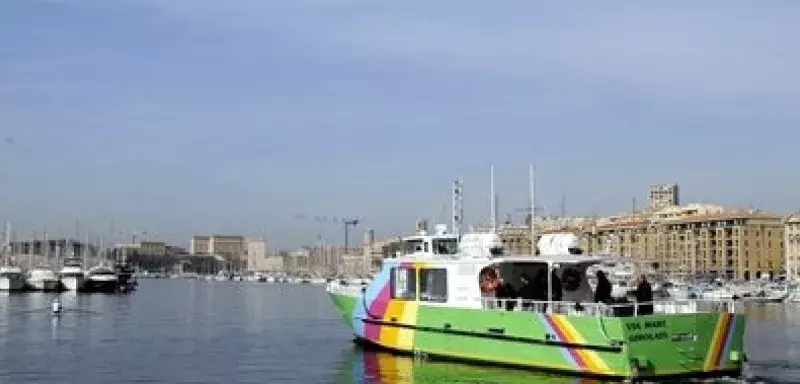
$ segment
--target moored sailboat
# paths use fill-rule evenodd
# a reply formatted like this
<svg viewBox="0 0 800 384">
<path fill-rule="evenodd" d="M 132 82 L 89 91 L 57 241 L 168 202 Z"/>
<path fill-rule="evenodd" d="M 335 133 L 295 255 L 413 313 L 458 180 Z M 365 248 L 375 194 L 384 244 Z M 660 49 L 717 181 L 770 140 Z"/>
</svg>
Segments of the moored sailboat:
<svg viewBox="0 0 800 384">
<path fill-rule="evenodd" d="M 0 267 L 0 291 L 23 291 L 26 287 L 26 277 L 22 269 L 15 265 L 10 265 L 9 256 L 10 258 L 10 249 L 11 233 L 10 224 L 6 222 L 6 228 L 4 238 L 5 240 L 3 245 L 2 254 L 4 265 Z"/>
</svg>

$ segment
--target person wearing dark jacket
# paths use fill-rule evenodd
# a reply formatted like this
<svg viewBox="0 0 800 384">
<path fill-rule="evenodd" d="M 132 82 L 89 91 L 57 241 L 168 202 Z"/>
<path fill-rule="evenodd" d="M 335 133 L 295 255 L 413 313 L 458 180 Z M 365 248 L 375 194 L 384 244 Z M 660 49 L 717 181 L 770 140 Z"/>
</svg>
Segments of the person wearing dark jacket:
<svg viewBox="0 0 800 384">
<path fill-rule="evenodd" d="M 597 285 L 595 291 L 594 298 L 594 302 L 607 304 L 611 303 L 612 297 L 612 286 L 606 275 L 604 271 L 599 271 L 596 273 L 597 281 Z"/>
<path fill-rule="evenodd" d="M 514 307 L 516 303 L 510 300 L 518 296 L 513 286 L 509 283 L 500 278 L 499 283 L 495 292 L 495 296 L 497 299 L 506 300 L 506 305 L 505 303 L 506 310 L 511 311 Z"/>
<path fill-rule="evenodd" d="M 644 275 L 641 275 L 638 280 L 637 288 L 634 292 L 634 296 L 638 304 L 638 315 L 649 315 L 653 313 L 653 307 L 652 303 L 653 299 L 652 288 L 650 284 Z"/>
<path fill-rule="evenodd" d="M 551 301 L 558 302 L 562 300 L 563 296 L 562 285 L 562 281 L 554 269 L 551 275 L 552 297 Z"/>
<path fill-rule="evenodd" d="M 534 280 L 526 273 L 522 273 L 521 280 L 522 284 L 517 293 L 519 298 L 523 299 L 522 310 L 530 310 L 532 307 L 531 301 L 537 300 L 537 290 L 534 284 Z"/>
</svg>

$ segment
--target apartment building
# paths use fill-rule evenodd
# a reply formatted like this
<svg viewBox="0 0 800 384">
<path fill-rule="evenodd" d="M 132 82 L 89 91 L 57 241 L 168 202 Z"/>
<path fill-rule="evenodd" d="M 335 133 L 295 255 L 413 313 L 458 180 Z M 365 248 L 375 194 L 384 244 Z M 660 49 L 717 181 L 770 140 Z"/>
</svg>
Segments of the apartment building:
<svg viewBox="0 0 800 384">
<path fill-rule="evenodd" d="M 249 237 L 245 239 L 246 251 L 246 258 L 247 262 L 246 267 L 248 271 L 259 272 L 277 272 L 283 270 L 283 259 L 277 254 L 270 253 L 267 248 L 267 241 L 262 237 Z"/>
<path fill-rule="evenodd" d="M 649 195 L 649 208 L 652 210 L 657 210 L 680 205 L 679 192 L 679 188 L 677 183 L 671 183 L 669 184 L 654 184 L 650 186 Z"/>
<path fill-rule="evenodd" d="M 229 260 L 243 260 L 246 253 L 246 244 L 244 236 L 232 235 L 212 235 L 208 236 L 193 236 L 190 242 L 190 254 L 211 254 L 220 255 Z"/>
<path fill-rule="evenodd" d="M 168 246 L 165 241 L 149 240 L 143 240 L 138 243 L 138 254 L 145 255 L 158 256 L 165 257 L 168 253 Z"/>
<path fill-rule="evenodd" d="M 754 210 L 727 210 L 718 206 L 698 204 L 670 207 L 646 215 L 634 216 L 610 222 L 601 222 L 582 231 L 589 252 L 595 253 L 607 250 L 615 254 L 632 258 L 665 273 L 676 275 L 700 275 L 742 279 L 752 279 L 764 276 L 774 277 L 781 273 L 784 264 L 783 253 L 783 223 L 781 217 Z"/>
<path fill-rule="evenodd" d="M 785 256 L 784 260 L 785 264 L 785 270 L 787 278 L 793 280 L 800 280 L 800 212 L 795 212 L 787 217 L 784 221 L 784 238 Z"/>
<path fill-rule="evenodd" d="M 284 265 L 287 272 L 297 274 L 305 274 L 310 273 L 310 268 L 309 264 L 310 258 L 310 248 L 302 248 L 295 251 L 289 253 L 284 260 Z"/>
</svg>

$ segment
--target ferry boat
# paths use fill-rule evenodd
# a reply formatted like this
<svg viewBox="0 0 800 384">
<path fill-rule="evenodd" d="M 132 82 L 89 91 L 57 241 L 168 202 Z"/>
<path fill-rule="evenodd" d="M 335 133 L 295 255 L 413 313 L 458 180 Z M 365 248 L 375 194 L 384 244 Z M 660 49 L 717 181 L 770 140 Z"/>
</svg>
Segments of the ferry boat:
<svg viewBox="0 0 800 384">
<path fill-rule="evenodd" d="M 326 288 L 340 315 L 351 328 L 357 342 L 415 356 L 547 371 L 593 378 L 635 380 L 690 376 L 741 376 L 746 363 L 744 339 L 747 318 L 735 310 L 734 301 L 668 300 L 650 303 L 631 303 L 609 304 L 594 303 L 586 272 L 589 267 L 609 261 L 610 257 L 575 254 L 566 251 L 547 253 L 540 248 L 540 255 L 504 255 L 501 247 L 491 246 L 478 253 L 464 253 L 461 247 L 453 251 L 459 240 L 458 236 L 439 230 L 431 236 L 424 232 L 402 239 L 404 253 L 383 261 L 383 267 L 368 286 L 361 287 L 331 282 Z M 518 288 L 523 274 L 531 276 L 544 275 L 547 280 L 547 301 L 537 301 L 496 297 L 482 293 L 480 280 L 492 270 L 502 279 Z M 555 301 L 552 276 L 560 277 L 562 290 L 561 300 Z M 485 234 L 495 238 L 487 243 L 500 244 L 497 234 Z"/>
</svg>

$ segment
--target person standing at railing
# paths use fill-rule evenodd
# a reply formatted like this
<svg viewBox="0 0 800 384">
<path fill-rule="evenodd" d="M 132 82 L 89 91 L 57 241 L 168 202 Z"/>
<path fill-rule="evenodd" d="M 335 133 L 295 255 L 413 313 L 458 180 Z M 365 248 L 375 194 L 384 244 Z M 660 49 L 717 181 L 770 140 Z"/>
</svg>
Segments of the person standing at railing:
<svg viewBox="0 0 800 384">
<path fill-rule="evenodd" d="M 652 303 L 653 299 L 652 288 L 650 284 L 644 275 L 640 275 L 637 282 L 638 282 L 636 290 L 634 292 L 634 296 L 636 299 L 638 307 L 638 315 L 649 315 L 653 313 L 653 307 Z"/>
<path fill-rule="evenodd" d="M 563 299 L 562 280 L 554 269 L 551 274 L 552 296 L 548 301 L 559 302 Z"/>
<path fill-rule="evenodd" d="M 513 310 L 513 304 L 508 300 L 516 297 L 516 293 L 513 286 L 500 277 L 498 271 L 492 267 L 486 267 L 480 273 L 480 284 L 481 292 L 483 297 L 493 297 L 498 300 L 491 300 L 496 303 L 491 306 L 494 307 L 502 307 L 504 303 L 507 310 Z"/>
<path fill-rule="evenodd" d="M 594 301 L 598 303 L 610 304 L 612 299 L 612 286 L 606 275 L 604 271 L 600 270 L 596 272 L 597 281 L 597 285 L 595 291 L 594 297 Z"/>
<path fill-rule="evenodd" d="M 498 284 L 495 291 L 495 297 L 498 298 L 501 306 L 503 301 L 505 301 L 505 306 L 506 310 L 511 311 L 514 307 L 516 303 L 511 300 L 517 297 L 517 293 L 512 285 L 501 278 L 498 278 Z"/>
<path fill-rule="evenodd" d="M 531 301 L 536 300 L 536 286 L 534 285 L 534 281 L 527 273 L 523 273 L 521 276 L 522 285 L 518 291 L 518 297 L 523 300 L 522 307 L 523 310 L 530 310 L 532 306 Z"/>
</svg>

